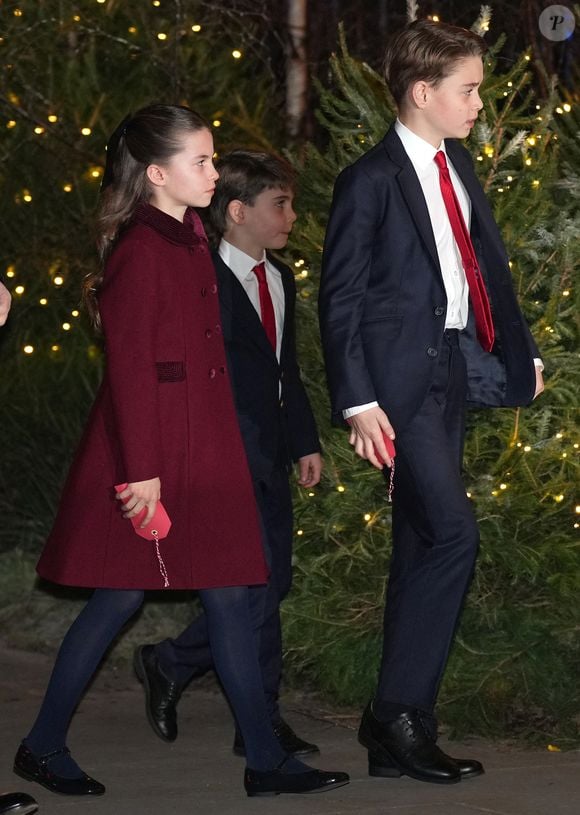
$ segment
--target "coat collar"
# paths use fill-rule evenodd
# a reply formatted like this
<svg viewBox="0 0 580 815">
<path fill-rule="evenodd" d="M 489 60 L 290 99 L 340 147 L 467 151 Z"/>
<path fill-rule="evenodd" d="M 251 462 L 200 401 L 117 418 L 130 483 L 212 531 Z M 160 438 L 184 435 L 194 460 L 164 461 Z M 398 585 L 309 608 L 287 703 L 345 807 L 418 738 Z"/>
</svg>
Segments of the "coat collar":
<svg viewBox="0 0 580 815">
<path fill-rule="evenodd" d="M 200 217 L 194 209 L 189 207 L 186 211 L 183 223 L 148 203 L 144 202 L 137 205 L 133 218 L 133 223 L 142 223 L 149 226 L 168 240 L 176 244 L 189 245 L 207 244 L 207 238 Z"/>
</svg>

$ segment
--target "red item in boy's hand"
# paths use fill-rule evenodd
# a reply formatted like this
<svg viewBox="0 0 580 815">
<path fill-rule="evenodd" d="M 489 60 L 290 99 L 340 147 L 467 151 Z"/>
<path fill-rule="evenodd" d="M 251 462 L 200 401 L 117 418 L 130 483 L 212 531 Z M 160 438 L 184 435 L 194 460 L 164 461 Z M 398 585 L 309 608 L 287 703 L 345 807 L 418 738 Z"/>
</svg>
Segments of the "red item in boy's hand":
<svg viewBox="0 0 580 815">
<path fill-rule="evenodd" d="M 389 437 L 383 432 L 383 439 L 387 452 L 387 453 L 391 460 L 395 459 L 396 452 L 393 440 Z M 382 464 L 387 464 L 381 457 L 375 447 L 375 454 L 378 459 Z"/>
</svg>

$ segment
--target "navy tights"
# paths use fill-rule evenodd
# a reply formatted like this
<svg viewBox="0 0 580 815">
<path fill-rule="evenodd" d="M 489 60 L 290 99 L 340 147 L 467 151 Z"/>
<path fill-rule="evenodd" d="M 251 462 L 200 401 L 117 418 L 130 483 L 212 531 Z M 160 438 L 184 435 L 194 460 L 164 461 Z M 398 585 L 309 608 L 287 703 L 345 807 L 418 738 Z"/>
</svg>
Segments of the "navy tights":
<svg viewBox="0 0 580 815">
<path fill-rule="evenodd" d="M 251 617 L 248 587 L 225 587 L 201 590 L 200 595 L 207 617 L 213 660 L 243 736 L 246 748 L 248 766 L 258 770 L 274 769 L 286 756 L 273 733 L 263 688 L 255 631 L 259 622 Z M 62 643 L 38 717 L 25 741 L 34 754 L 41 755 L 64 747 L 70 722 L 75 709 L 106 651 L 121 629 L 143 604 L 144 591 L 97 589 L 68 631 Z M 66 777 L 77 777 L 82 771 L 70 756 L 62 755 L 51 760 L 50 770 Z M 300 772 L 309 768 L 292 758 L 284 765 L 287 772 Z"/>
</svg>

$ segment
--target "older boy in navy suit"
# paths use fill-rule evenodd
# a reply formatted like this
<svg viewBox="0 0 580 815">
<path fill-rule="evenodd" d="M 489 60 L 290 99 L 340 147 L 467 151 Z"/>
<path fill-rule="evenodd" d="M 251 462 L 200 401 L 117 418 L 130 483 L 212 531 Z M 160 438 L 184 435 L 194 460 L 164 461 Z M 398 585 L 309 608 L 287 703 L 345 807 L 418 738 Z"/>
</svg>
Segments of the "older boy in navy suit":
<svg viewBox="0 0 580 815">
<path fill-rule="evenodd" d="M 433 711 L 446 660 L 475 563 L 479 538 L 474 512 L 460 477 L 466 404 L 508 406 L 529 404 L 542 389 L 541 361 L 514 295 L 507 255 L 489 205 L 474 172 L 469 152 L 456 140 L 468 137 L 482 106 L 478 92 L 483 76 L 484 40 L 467 30 L 422 20 L 407 26 L 395 39 L 386 56 L 387 81 L 399 108 L 399 118 L 380 143 L 342 172 L 337 181 L 325 244 L 320 295 L 321 329 L 333 409 L 350 422 L 350 441 L 357 453 L 378 468 L 391 464 L 384 437 L 395 439 L 396 459 L 393 502 L 393 550 L 384 623 L 383 653 L 377 692 L 363 716 L 358 739 L 368 750 L 370 775 L 390 777 L 405 774 L 423 781 L 448 784 L 484 772 L 478 761 L 449 758 L 437 745 Z"/>
<path fill-rule="evenodd" d="M 282 647 L 279 605 L 290 589 L 293 522 L 289 475 L 292 462 L 298 463 L 298 482 L 305 487 L 314 486 L 320 479 L 322 464 L 317 429 L 296 361 L 294 314 L 296 293 L 292 271 L 266 253 L 284 248 L 296 218 L 292 205 L 295 177 L 291 166 L 279 158 L 263 152 L 236 150 L 217 162 L 220 177 L 209 212 L 210 220 L 220 238 L 219 249 L 214 256 L 218 281 L 223 333 L 238 416 L 263 527 L 264 543 L 271 573 L 264 607 L 253 609 L 260 629 L 260 659 L 265 689 L 275 731 L 286 753 L 301 755 L 316 752 L 319 748 L 299 738 L 281 717 L 278 702 L 282 663 Z M 192 677 L 200 675 L 213 667 L 204 616 L 195 620 L 179 637 L 136 649 L 135 668 L 147 691 L 147 716 L 156 733 L 167 742 L 177 738 L 176 706 L 183 688 Z M 237 733 L 233 752 L 243 756 L 245 747 Z"/>
</svg>

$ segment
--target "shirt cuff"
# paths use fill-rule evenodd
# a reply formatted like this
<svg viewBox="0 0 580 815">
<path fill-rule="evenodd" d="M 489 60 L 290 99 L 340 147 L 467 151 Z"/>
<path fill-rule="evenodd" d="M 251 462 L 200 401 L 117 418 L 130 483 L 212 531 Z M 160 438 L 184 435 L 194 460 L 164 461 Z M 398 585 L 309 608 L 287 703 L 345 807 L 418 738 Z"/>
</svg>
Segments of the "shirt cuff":
<svg viewBox="0 0 580 815">
<path fill-rule="evenodd" d="M 367 410 L 374 407 L 378 407 L 378 402 L 376 401 L 357 406 L 342 410 L 343 418 L 347 419 L 357 414 Z"/>
<path fill-rule="evenodd" d="M 539 369 L 540 373 L 544 371 L 544 365 L 541 359 L 539 358 L 534 358 L 533 360 L 535 367 Z"/>
</svg>

